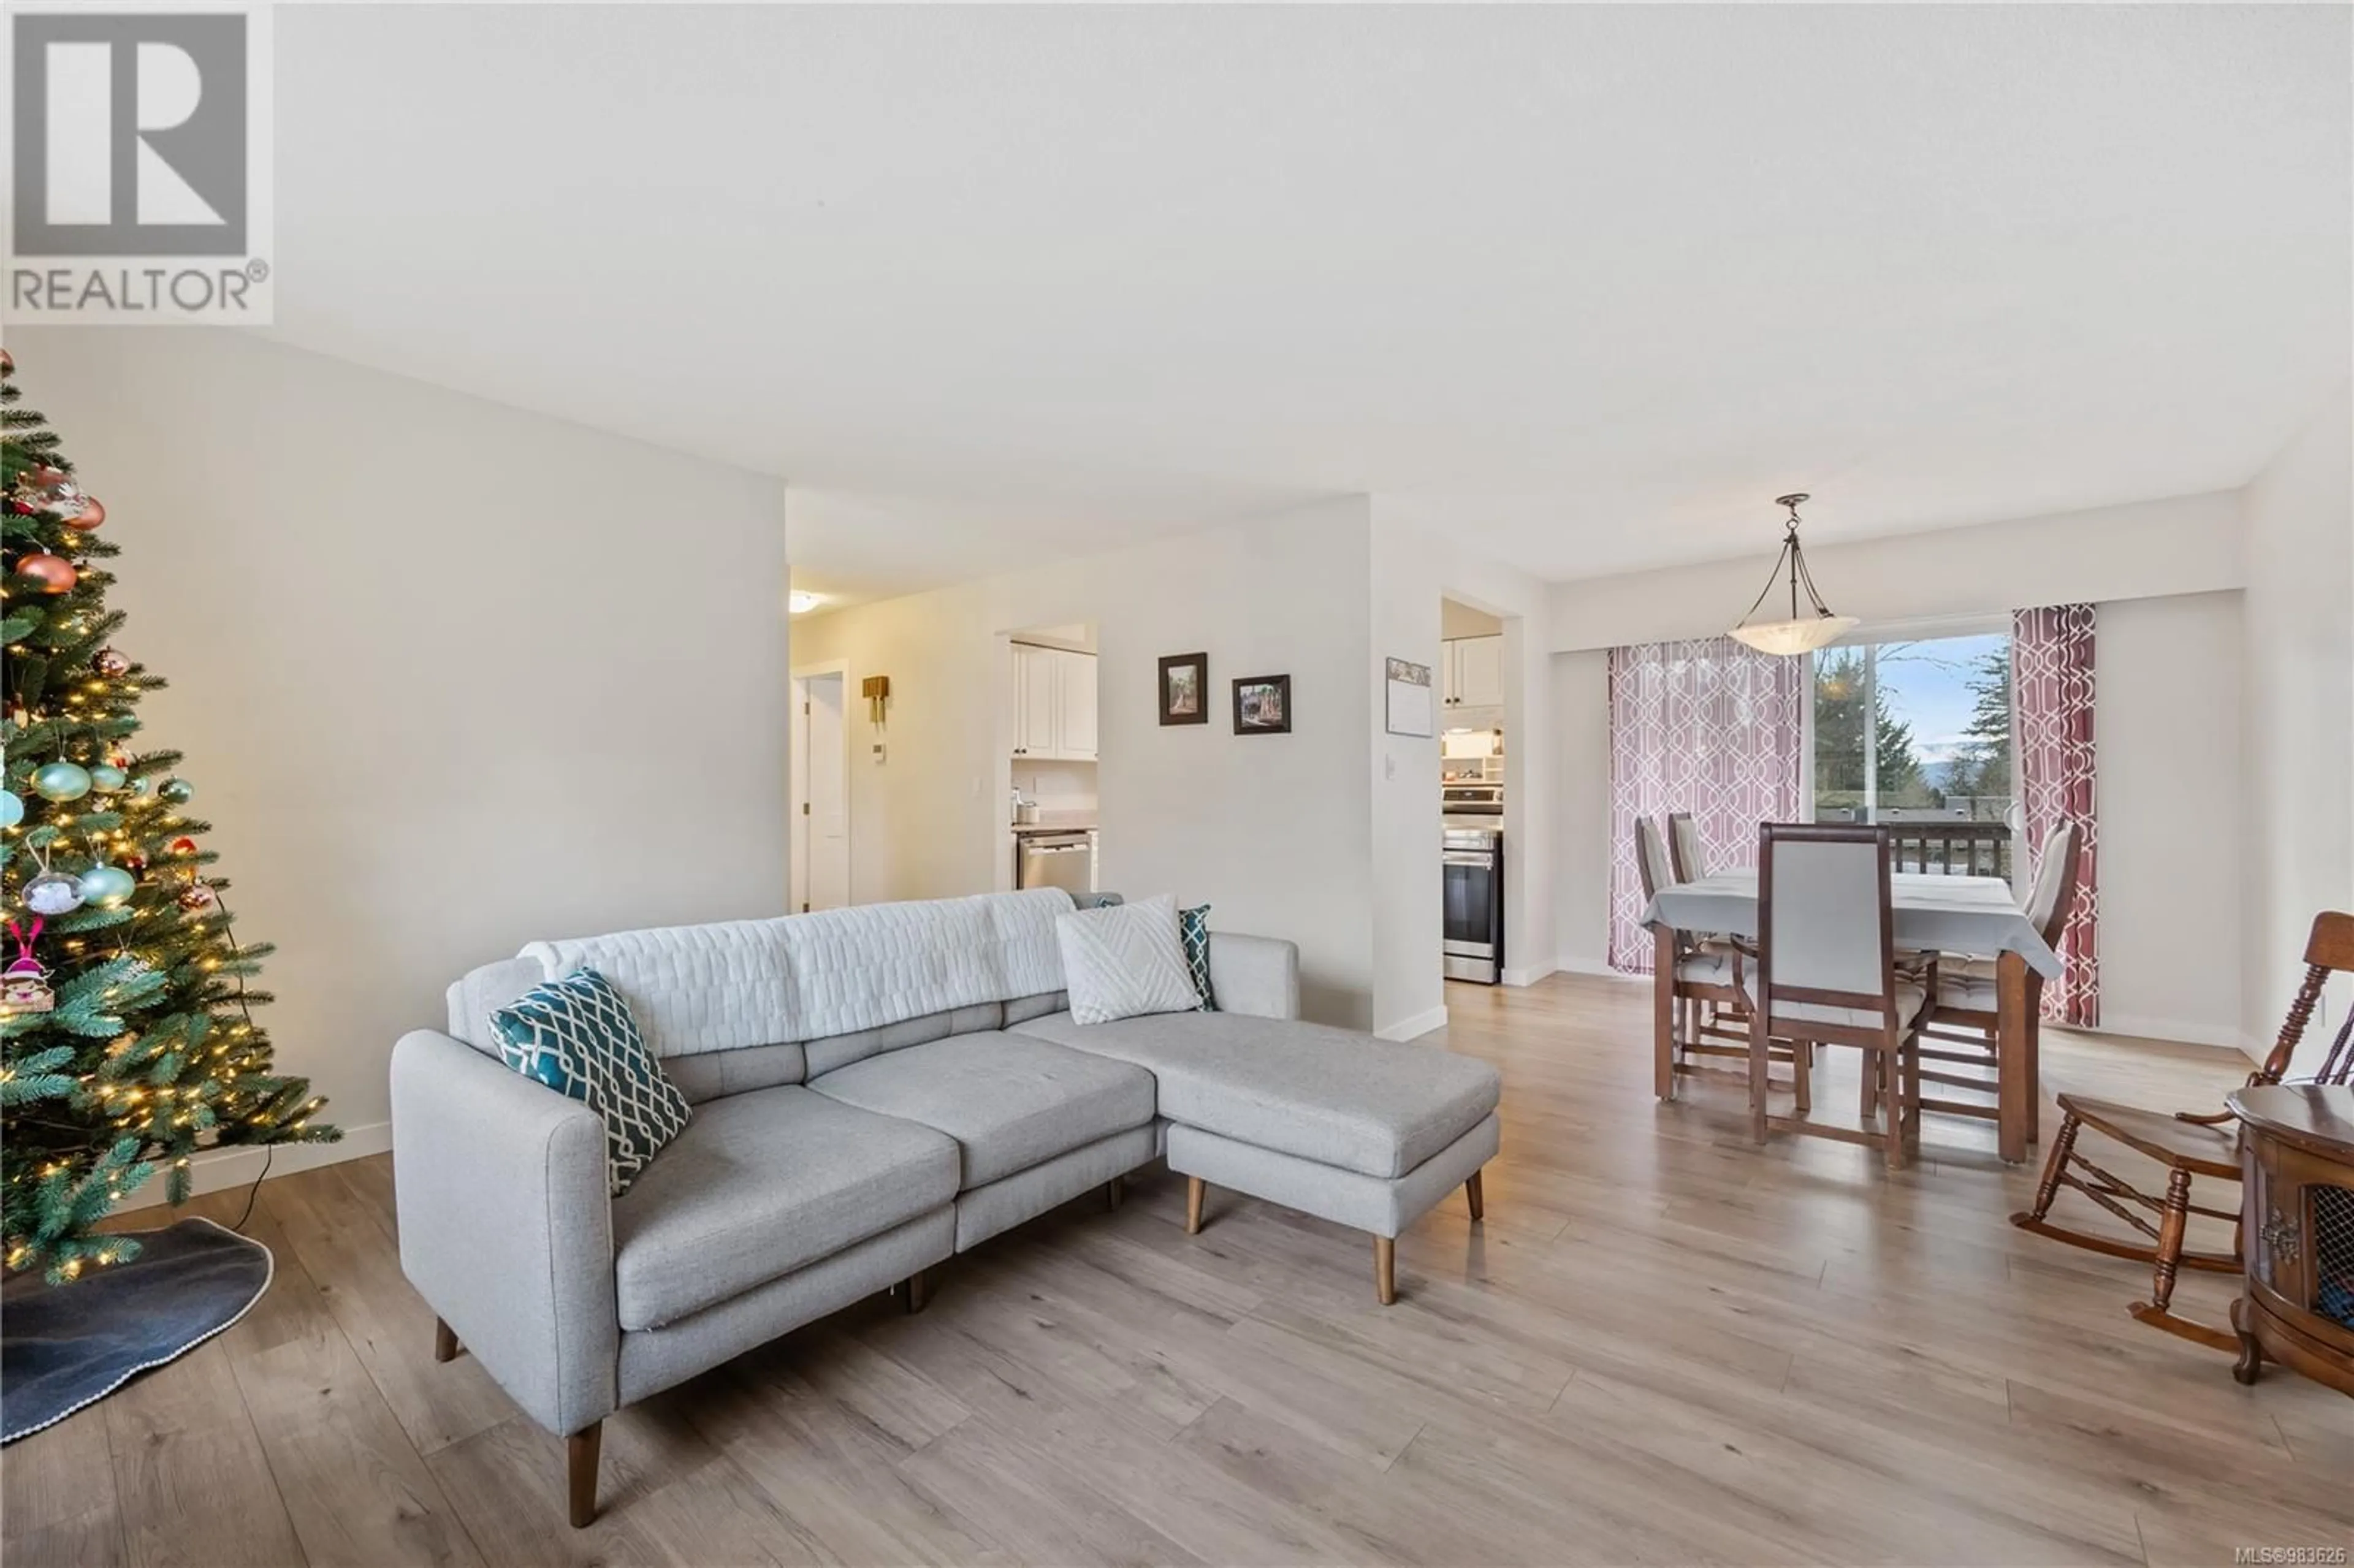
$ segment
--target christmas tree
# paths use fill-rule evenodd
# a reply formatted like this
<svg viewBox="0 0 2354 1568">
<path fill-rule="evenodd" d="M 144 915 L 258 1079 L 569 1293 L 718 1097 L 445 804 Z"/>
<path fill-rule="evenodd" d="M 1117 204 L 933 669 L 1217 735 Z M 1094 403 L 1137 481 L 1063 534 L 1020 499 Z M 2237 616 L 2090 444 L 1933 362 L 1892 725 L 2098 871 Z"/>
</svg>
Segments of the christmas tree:
<svg viewBox="0 0 2354 1568">
<path fill-rule="evenodd" d="M 306 1080 L 274 1075 L 270 1044 L 250 1012 L 270 997 L 247 986 L 270 948 L 236 939 L 201 822 L 185 815 L 194 788 L 174 772 L 181 754 L 137 747 L 139 699 L 165 683 L 110 644 L 126 619 L 104 602 L 113 577 L 95 565 L 120 553 L 97 533 L 106 510 L 80 489 L 41 415 L 20 408 L 13 360 L 0 350 L 0 524 L 5 524 L 5 578 L 0 599 L 0 641 L 6 648 L 0 721 L 6 792 L 0 796 L 0 903 L 8 938 L 0 974 L 0 1258 L 10 1272 L 39 1267 L 56 1283 L 136 1254 L 134 1239 L 93 1232 L 115 1199 L 163 1171 L 174 1204 L 188 1196 L 190 1156 L 206 1148 L 335 1139 Z"/>
</svg>

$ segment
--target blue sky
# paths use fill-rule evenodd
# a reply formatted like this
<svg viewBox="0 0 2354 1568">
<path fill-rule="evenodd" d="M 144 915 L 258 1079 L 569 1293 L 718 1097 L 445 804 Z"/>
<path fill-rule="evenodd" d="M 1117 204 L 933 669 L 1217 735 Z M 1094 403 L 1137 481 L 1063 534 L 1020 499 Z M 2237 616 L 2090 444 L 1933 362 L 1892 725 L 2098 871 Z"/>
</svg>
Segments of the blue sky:
<svg viewBox="0 0 2354 1568">
<path fill-rule="evenodd" d="M 1973 664 L 1987 652 L 2006 646 L 2009 639 L 2001 633 L 1881 645 L 1876 675 L 1893 715 L 1912 724 L 1918 752 L 1925 761 L 1948 758 L 1969 721 L 1976 702 L 1967 684 Z"/>
</svg>

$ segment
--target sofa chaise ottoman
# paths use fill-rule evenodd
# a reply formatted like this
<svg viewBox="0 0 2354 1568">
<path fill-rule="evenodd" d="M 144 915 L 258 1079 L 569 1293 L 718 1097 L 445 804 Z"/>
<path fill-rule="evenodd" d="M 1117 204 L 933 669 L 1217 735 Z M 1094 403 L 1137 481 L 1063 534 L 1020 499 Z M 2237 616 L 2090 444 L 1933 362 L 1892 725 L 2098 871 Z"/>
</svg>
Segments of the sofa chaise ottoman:
<svg viewBox="0 0 2354 1568">
<path fill-rule="evenodd" d="M 1497 1149 L 1495 1071 L 1466 1057 L 1298 1022 L 1297 950 L 1286 941 L 1214 932 L 1209 967 L 1219 1009 L 1080 1026 L 1068 1014 L 1055 922 L 1076 906 L 1061 889 L 1040 890 L 546 942 L 472 971 L 450 987 L 447 1031 L 413 1031 L 396 1045 L 391 1066 L 395 1174 L 402 1268 L 437 1316 L 437 1357 L 469 1351 L 529 1415 L 567 1440 L 569 1514 L 577 1526 L 594 1518 L 601 1418 L 801 1325 L 885 1289 L 920 1309 L 933 1266 L 1076 1196 L 1100 1188 L 1117 1202 L 1119 1179 L 1161 1156 L 1189 1179 L 1188 1231 L 1198 1228 L 1205 1182 L 1212 1182 L 1373 1233 L 1378 1298 L 1394 1298 L 1393 1238 L 1459 1182 L 1479 1213 L 1479 1168 Z M 695 1110 L 686 1126 L 619 1197 L 610 1197 L 605 1128 L 595 1113 L 500 1062 L 489 1017 L 535 984 L 593 967 L 625 997 L 649 1047 Z"/>
<path fill-rule="evenodd" d="M 1500 1148 L 1499 1076 L 1489 1064 L 1426 1047 L 1384 1042 L 1353 1031 L 1224 1011 L 1152 1015 L 1081 1026 L 1065 1011 L 1017 1023 L 1014 1032 L 1148 1069 L 1155 1077 L 1168 1166 L 1189 1178 L 1187 1231 L 1198 1233 L 1207 1185 L 1225 1186 L 1373 1234 L 1376 1296 L 1386 1306 L 1394 1297 L 1394 1240 L 1456 1185 L 1464 1185 L 1474 1219 L 1483 1217 L 1479 1171 Z"/>
</svg>

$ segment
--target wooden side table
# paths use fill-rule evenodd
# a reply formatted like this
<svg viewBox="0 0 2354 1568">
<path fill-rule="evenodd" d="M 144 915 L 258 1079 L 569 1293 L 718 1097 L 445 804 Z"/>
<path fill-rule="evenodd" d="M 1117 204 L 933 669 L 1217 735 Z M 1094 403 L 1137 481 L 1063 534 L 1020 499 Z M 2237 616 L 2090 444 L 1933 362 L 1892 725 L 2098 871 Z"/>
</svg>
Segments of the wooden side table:
<svg viewBox="0 0 2354 1568">
<path fill-rule="evenodd" d="M 2233 1376 L 2244 1384 L 2255 1382 L 2267 1358 L 2354 1397 L 2354 1086 L 2260 1085 L 2234 1092 L 2226 1102 L 2243 1126 L 2242 1244 L 2245 1258 L 2245 1288 L 2231 1313 L 2241 1348 Z"/>
</svg>

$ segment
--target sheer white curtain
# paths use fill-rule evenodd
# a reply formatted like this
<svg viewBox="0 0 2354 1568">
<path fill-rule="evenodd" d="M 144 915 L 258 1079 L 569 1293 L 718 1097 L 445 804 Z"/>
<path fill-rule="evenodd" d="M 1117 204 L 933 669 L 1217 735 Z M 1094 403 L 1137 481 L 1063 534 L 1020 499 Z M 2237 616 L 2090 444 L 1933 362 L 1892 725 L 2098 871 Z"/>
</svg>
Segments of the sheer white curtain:
<svg viewBox="0 0 2354 1568">
<path fill-rule="evenodd" d="M 1650 972 L 1653 939 L 1639 922 L 1643 906 L 1636 853 L 1634 820 L 1680 810 L 1692 813 L 1707 863 L 1714 870 L 1754 866 L 1759 822 L 1800 821 L 1806 660 L 1760 653 L 1725 637 L 1617 648 L 1610 653 L 1611 790 L 1610 965 L 1622 972 Z"/>
</svg>

